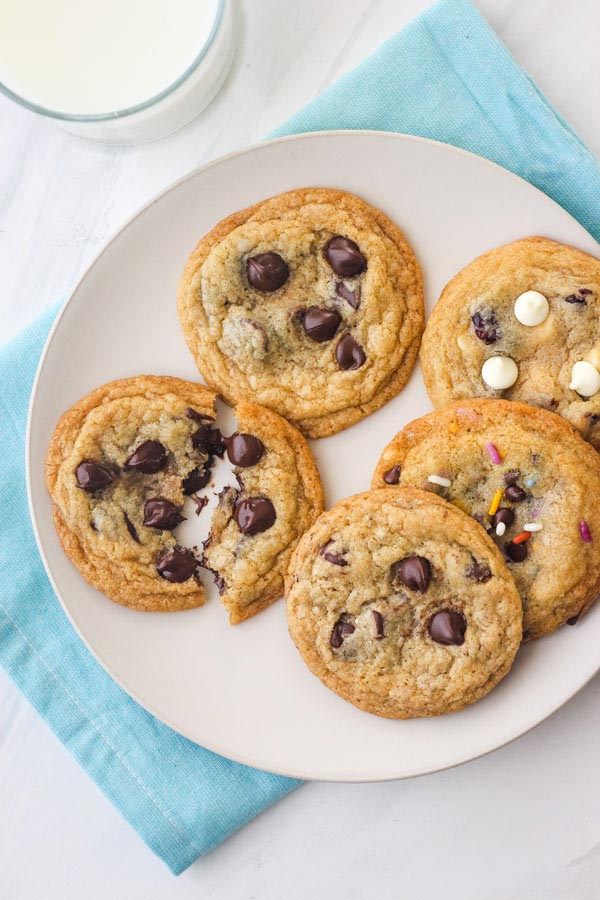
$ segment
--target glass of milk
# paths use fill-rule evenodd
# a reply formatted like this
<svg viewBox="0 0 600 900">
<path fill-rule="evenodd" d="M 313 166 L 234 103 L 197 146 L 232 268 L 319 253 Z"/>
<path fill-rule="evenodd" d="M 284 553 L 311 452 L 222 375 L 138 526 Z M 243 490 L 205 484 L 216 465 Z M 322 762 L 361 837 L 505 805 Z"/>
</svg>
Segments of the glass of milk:
<svg viewBox="0 0 600 900">
<path fill-rule="evenodd" d="M 0 90 L 24 107 L 48 117 L 67 130 L 100 141 L 122 143 L 151 140 L 174 131 L 191 121 L 211 101 L 222 85 L 232 63 L 235 42 L 233 0 L 0 0 Z"/>
</svg>

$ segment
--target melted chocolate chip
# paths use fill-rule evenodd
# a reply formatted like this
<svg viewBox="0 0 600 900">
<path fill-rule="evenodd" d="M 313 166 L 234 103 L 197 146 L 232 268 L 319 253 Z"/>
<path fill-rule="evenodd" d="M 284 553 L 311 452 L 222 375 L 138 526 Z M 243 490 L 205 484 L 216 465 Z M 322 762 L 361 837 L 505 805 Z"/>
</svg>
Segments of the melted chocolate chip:
<svg viewBox="0 0 600 900">
<path fill-rule="evenodd" d="M 181 583 L 187 581 L 194 573 L 199 564 L 198 560 L 194 556 L 190 551 L 182 547 L 175 547 L 162 554 L 157 563 L 156 567 L 159 574 L 166 580 L 173 583 Z"/>
<path fill-rule="evenodd" d="M 361 273 L 367 268 L 367 260 L 360 250 L 356 243 L 349 239 L 340 235 L 335 235 L 327 244 L 324 251 L 325 257 L 335 273 L 344 278 L 352 277 Z"/>
<path fill-rule="evenodd" d="M 195 513 L 198 517 L 202 511 L 209 502 L 207 497 L 203 497 L 192 495 L 191 499 L 192 499 L 196 506 Z"/>
<path fill-rule="evenodd" d="M 213 581 L 218 590 L 220 596 L 222 596 L 227 589 L 226 583 L 222 576 L 218 572 L 218 571 L 208 566 L 204 565 L 202 561 L 202 565 L 207 571 L 211 573 L 213 577 Z M 206 547 L 206 541 L 205 544 Z"/>
<path fill-rule="evenodd" d="M 492 573 L 489 567 L 485 564 L 472 557 L 472 564 L 467 568 L 465 573 L 468 578 L 480 583 L 485 583 L 491 579 Z"/>
<path fill-rule="evenodd" d="M 335 624 L 330 637 L 330 644 L 333 649 L 339 649 L 347 636 L 353 634 L 355 631 L 355 626 L 351 623 L 341 618 Z"/>
<path fill-rule="evenodd" d="M 429 587 L 431 579 L 431 566 L 429 562 L 426 558 L 419 556 L 410 556 L 396 562 L 391 566 L 391 575 L 392 583 L 396 588 L 400 584 L 414 591 L 425 594 Z"/>
<path fill-rule="evenodd" d="M 360 288 L 358 284 L 353 290 L 349 289 L 343 282 L 339 282 L 336 284 L 335 291 L 336 295 L 349 303 L 352 308 L 358 309 L 360 304 Z"/>
<path fill-rule="evenodd" d="M 164 530 L 171 530 L 177 527 L 184 519 L 177 506 L 168 500 L 161 498 L 149 499 L 145 504 L 143 523 L 145 527 L 149 527 Z"/>
<path fill-rule="evenodd" d="M 142 443 L 134 452 L 125 463 L 126 468 L 133 469 L 144 474 L 154 474 L 161 470 L 165 467 L 167 460 L 167 453 L 164 446 L 159 441 L 153 440 L 147 440 Z"/>
<path fill-rule="evenodd" d="M 510 484 L 506 489 L 505 493 L 505 497 L 513 502 L 520 502 L 524 500 L 527 496 L 525 491 L 519 486 L 515 484 Z"/>
<path fill-rule="evenodd" d="M 588 293 L 592 293 L 587 289 L 583 289 L 574 294 L 570 295 L 564 298 L 566 303 L 575 304 L 586 304 L 586 300 L 585 298 Z"/>
<path fill-rule="evenodd" d="M 186 411 L 186 417 L 193 420 L 197 422 L 214 421 L 214 417 L 209 415 L 200 413 L 190 407 Z"/>
<path fill-rule="evenodd" d="M 440 610 L 432 616 L 429 622 L 428 631 L 432 639 L 436 642 L 443 645 L 463 645 L 467 624 L 466 620 L 462 613 L 452 610 Z"/>
<path fill-rule="evenodd" d="M 253 288 L 262 292 L 274 292 L 284 285 L 289 276 L 289 267 L 280 255 L 274 252 L 267 252 L 248 258 L 246 262 L 246 272 L 248 281 Z"/>
<path fill-rule="evenodd" d="M 219 429 L 211 427 L 209 424 L 202 424 L 199 428 L 192 436 L 192 445 L 195 450 L 213 456 L 223 457 L 225 451 L 225 442 Z"/>
<path fill-rule="evenodd" d="M 210 466 L 206 464 L 203 468 L 198 467 L 193 469 L 182 482 L 183 493 L 187 496 L 193 494 L 205 487 L 208 483 L 211 477 Z"/>
<path fill-rule="evenodd" d="M 505 485 L 511 485 L 515 484 L 520 476 L 520 471 L 514 470 L 505 473 L 503 477 Z"/>
<path fill-rule="evenodd" d="M 512 525 L 515 519 L 515 514 L 513 510 L 507 507 L 500 507 L 491 519 L 491 523 L 494 528 L 499 524 L 502 523 L 508 528 Z"/>
<path fill-rule="evenodd" d="M 338 364 L 343 370 L 354 370 L 359 368 L 366 362 L 366 355 L 363 349 L 350 334 L 345 334 L 339 341 L 335 350 L 335 357 Z"/>
<path fill-rule="evenodd" d="M 392 469 L 387 469 L 383 474 L 383 479 L 386 484 L 397 484 L 400 480 L 400 474 L 402 470 L 399 466 L 392 466 Z"/>
<path fill-rule="evenodd" d="M 579 613 L 567 619 L 566 622 L 567 625 L 572 626 L 576 625 L 579 619 L 580 615 Z"/>
<path fill-rule="evenodd" d="M 132 539 L 138 543 L 140 543 L 138 534 L 136 529 L 134 525 L 129 518 L 126 512 L 124 510 L 123 514 L 126 527 Z"/>
<path fill-rule="evenodd" d="M 317 307 L 307 308 L 303 313 L 302 318 L 302 326 L 308 338 L 313 341 L 321 343 L 331 340 L 335 334 L 341 322 L 341 315 L 335 310 Z"/>
<path fill-rule="evenodd" d="M 332 552 L 328 548 L 332 545 L 331 541 L 321 547 L 319 552 L 322 557 L 331 564 L 343 567 L 348 566 L 348 561 L 340 554 Z"/>
<path fill-rule="evenodd" d="M 249 467 L 255 465 L 261 458 L 265 450 L 264 445 L 261 440 L 251 434 L 237 432 L 224 439 L 226 445 L 228 458 L 232 464 L 242 467 Z"/>
<path fill-rule="evenodd" d="M 384 472 L 383 477 L 384 482 L 390 485 L 395 485 L 399 483 L 400 479 L 401 471 L 401 467 L 398 465 L 394 465 L 389 469 Z"/>
<path fill-rule="evenodd" d="M 110 469 L 92 460 L 84 460 L 76 467 L 75 474 L 78 487 L 89 493 L 103 489 L 115 481 L 115 475 Z"/>
<path fill-rule="evenodd" d="M 527 558 L 528 552 L 527 547 L 525 542 L 517 544 L 511 541 L 505 545 L 505 552 L 509 560 L 513 562 L 522 562 Z"/>
<path fill-rule="evenodd" d="M 276 514 L 275 509 L 272 503 L 269 499 L 260 497 L 252 497 L 236 501 L 234 509 L 233 518 L 237 523 L 242 533 L 252 535 L 266 531 L 273 525 L 276 519 Z"/>
<path fill-rule="evenodd" d="M 374 622 L 375 631 L 375 635 L 376 639 L 382 639 L 384 636 L 384 620 L 382 614 L 376 610 L 372 610 L 372 615 Z"/>
<path fill-rule="evenodd" d="M 495 343 L 499 338 L 500 334 L 497 322 L 493 312 L 488 311 L 484 313 L 477 312 L 471 317 L 473 324 L 475 333 L 478 339 L 488 345 Z"/>
</svg>

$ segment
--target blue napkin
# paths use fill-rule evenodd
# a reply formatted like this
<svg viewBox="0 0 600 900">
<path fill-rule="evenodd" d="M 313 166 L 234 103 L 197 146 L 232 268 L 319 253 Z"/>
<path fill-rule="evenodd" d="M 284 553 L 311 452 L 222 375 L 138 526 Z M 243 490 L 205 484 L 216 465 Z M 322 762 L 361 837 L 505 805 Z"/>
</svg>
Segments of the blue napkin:
<svg viewBox="0 0 600 900">
<path fill-rule="evenodd" d="M 56 312 L 53 308 L 0 351 L 0 442 L 4 461 L 0 474 L 0 568 L 3 585 L 0 600 L 0 662 L 77 760 L 152 849 L 177 874 L 267 806 L 297 786 L 299 782 L 246 768 L 210 753 L 163 726 L 126 695 L 96 663 L 72 629 L 52 591 L 39 558 L 29 520 L 24 482 L 24 441 L 28 398 L 41 350 Z M 336 128 L 384 129 L 421 135 L 452 143 L 488 157 L 533 182 L 568 210 L 599 239 L 600 221 L 597 210 L 600 193 L 600 167 L 575 134 L 537 90 L 467 0 L 442 0 L 284 125 L 277 134 Z"/>
</svg>

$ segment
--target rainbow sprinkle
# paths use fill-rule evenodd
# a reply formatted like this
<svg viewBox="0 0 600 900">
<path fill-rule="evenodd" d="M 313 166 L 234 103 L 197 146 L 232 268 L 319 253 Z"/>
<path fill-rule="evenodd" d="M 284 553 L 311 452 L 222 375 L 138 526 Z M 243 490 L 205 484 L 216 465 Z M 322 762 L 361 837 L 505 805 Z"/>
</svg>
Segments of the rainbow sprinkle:
<svg viewBox="0 0 600 900">
<path fill-rule="evenodd" d="M 502 463 L 502 457 L 496 446 L 492 442 L 487 442 L 485 446 L 488 453 L 493 463 L 497 465 Z"/>
<path fill-rule="evenodd" d="M 542 524 L 531 522 L 533 523 L 528 523 L 523 526 L 524 531 L 533 532 L 538 532 L 542 530 Z"/>
<path fill-rule="evenodd" d="M 503 522 L 499 522 L 497 526 L 496 527 L 495 532 L 497 536 L 503 536 L 506 530 L 506 524 Z"/>
<path fill-rule="evenodd" d="M 583 520 L 579 522 L 579 528 L 581 536 L 583 541 L 587 543 L 592 542 L 592 538 L 589 526 L 586 521 Z"/>
<path fill-rule="evenodd" d="M 512 542 L 515 544 L 519 544 L 528 541 L 532 534 L 528 531 L 524 531 L 519 534 L 513 538 Z"/>
<path fill-rule="evenodd" d="M 435 484 L 442 487 L 450 487 L 452 483 L 450 479 L 445 477 L 433 474 L 428 476 L 427 480 L 431 483 Z"/>
<path fill-rule="evenodd" d="M 497 511 L 501 500 L 503 495 L 503 490 L 499 488 L 494 494 L 488 511 L 488 515 L 493 516 Z"/>
</svg>

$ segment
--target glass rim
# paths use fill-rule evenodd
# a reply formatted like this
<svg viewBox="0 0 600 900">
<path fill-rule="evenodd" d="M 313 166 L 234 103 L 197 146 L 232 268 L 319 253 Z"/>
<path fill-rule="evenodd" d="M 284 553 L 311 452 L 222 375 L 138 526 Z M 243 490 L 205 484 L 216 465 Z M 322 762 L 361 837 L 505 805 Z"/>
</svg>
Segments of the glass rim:
<svg viewBox="0 0 600 900">
<path fill-rule="evenodd" d="M 0 81 L 0 92 L 21 106 L 35 113 L 60 121 L 87 123 L 112 121 L 116 119 L 125 118 L 147 110 L 172 94 L 195 72 L 211 48 L 218 32 L 223 19 L 226 0 L 218 0 L 216 15 L 210 32 L 196 57 L 178 78 L 159 93 L 136 105 L 107 113 L 79 114 L 59 112 L 32 102 L 22 97 Z"/>
</svg>

